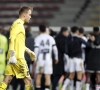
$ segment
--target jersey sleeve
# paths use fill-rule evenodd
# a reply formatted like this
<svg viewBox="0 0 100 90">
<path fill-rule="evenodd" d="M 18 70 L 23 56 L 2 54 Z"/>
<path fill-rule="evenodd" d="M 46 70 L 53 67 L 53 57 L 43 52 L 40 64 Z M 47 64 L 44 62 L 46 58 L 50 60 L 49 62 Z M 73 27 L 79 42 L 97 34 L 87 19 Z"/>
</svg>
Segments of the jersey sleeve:
<svg viewBox="0 0 100 90">
<path fill-rule="evenodd" d="M 52 46 L 55 57 L 56 60 L 58 60 L 58 50 L 54 39 L 52 37 Z"/>
<path fill-rule="evenodd" d="M 56 44 L 54 38 L 52 38 L 52 46 L 55 46 Z"/>
<path fill-rule="evenodd" d="M 13 25 L 10 30 L 10 38 L 9 36 L 10 41 L 9 50 L 14 50 L 14 41 L 17 35 L 19 34 L 22 27 L 20 23 L 16 23 L 18 24 Z"/>
<path fill-rule="evenodd" d="M 79 38 L 79 39 L 81 43 L 82 44 L 86 45 L 88 47 L 92 48 L 92 45 L 81 38 Z"/>
<path fill-rule="evenodd" d="M 39 52 L 39 42 L 37 38 L 35 38 L 34 43 L 34 52 L 36 55 L 35 62 L 37 59 L 38 54 Z"/>
<path fill-rule="evenodd" d="M 39 47 L 39 40 L 36 38 L 35 37 L 34 43 L 34 47 Z"/>
</svg>

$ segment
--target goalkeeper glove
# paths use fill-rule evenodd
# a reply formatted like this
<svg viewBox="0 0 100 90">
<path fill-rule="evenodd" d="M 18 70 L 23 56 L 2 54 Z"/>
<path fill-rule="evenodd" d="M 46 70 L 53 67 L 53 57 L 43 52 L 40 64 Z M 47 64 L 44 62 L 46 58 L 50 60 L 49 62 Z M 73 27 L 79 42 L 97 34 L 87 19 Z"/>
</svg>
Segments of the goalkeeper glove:
<svg viewBox="0 0 100 90">
<path fill-rule="evenodd" d="M 16 64 L 17 62 L 14 51 L 12 50 L 10 50 L 10 57 L 8 63 L 9 64 Z"/>
<path fill-rule="evenodd" d="M 26 48 L 26 51 L 29 55 L 32 60 L 33 62 L 36 57 L 35 53 L 28 48 Z"/>
</svg>

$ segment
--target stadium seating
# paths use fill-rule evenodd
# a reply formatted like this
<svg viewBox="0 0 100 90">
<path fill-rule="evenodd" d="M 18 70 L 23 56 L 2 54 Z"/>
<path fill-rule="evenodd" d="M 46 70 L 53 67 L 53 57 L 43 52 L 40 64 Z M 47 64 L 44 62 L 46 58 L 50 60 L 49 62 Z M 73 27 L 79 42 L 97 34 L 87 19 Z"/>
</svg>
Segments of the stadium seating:
<svg viewBox="0 0 100 90">
<path fill-rule="evenodd" d="M 14 2 L 12 3 L 19 2 L 32 2 L 30 3 L 35 2 L 63 2 L 65 0 L 9 0 L 9 2 Z M 0 2 L 7 2 L 7 0 L 0 0 Z"/>
<path fill-rule="evenodd" d="M 99 0 L 0 0 L 0 22 L 4 22 L 6 21 L 13 22 L 13 20 L 15 20 L 18 16 L 18 11 L 19 7 L 26 5 L 31 6 L 35 9 L 34 10 L 32 14 L 32 21 L 34 21 L 34 19 L 37 23 L 39 18 L 39 20 L 42 20 L 40 21 L 44 20 L 51 26 L 67 26 L 65 25 L 70 26 L 74 25 L 83 26 L 93 26 L 89 22 L 93 21 L 91 22 L 96 21 L 93 23 L 92 24 L 97 26 L 98 21 L 100 20 L 98 15 L 100 10 L 99 4 Z M 7 23 L 6 24 L 7 26 Z"/>
<path fill-rule="evenodd" d="M 45 23 L 48 24 L 48 21 L 46 21 L 48 19 L 54 18 L 55 17 L 53 13 L 51 12 L 55 12 L 60 10 L 59 6 L 57 5 L 59 3 L 63 2 L 65 0 L 9 0 L 9 3 L 8 0 L 0 0 L 0 12 L 1 10 L 0 16 L 1 20 L 0 22 L 3 26 L 3 24 L 8 25 L 10 25 L 12 21 L 16 19 L 18 16 L 18 11 L 21 6 L 24 6 L 19 4 L 25 3 L 29 6 L 32 6 L 34 11 L 34 13 L 32 15 L 32 19 L 36 19 L 35 20 L 35 21 L 33 20 L 32 21 L 34 21 L 33 24 L 32 23 L 31 21 L 30 25 L 38 25 L 36 24 L 43 22 L 41 23 Z M 38 21 L 39 18 L 41 21 L 41 22 L 39 22 Z M 35 5 L 35 3 L 38 3 L 38 5 Z M 4 5 L 2 4 L 6 3 L 6 5 Z M 55 3 L 55 2 L 58 3 L 56 4 Z M 45 19 L 45 20 L 44 22 L 43 20 Z M 43 2 L 42 4 L 40 3 Z M 53 2 L 54 4 L 52 4 Z M 11 17 L 11 21 L 10 19 Z M 8 22 L 5 22 L 6 21 Z"/>
<path fill-rule="evenodd" d="M 52 18 L 53 16 L 53 14 L 52 13 L 48 13 L 42 14 L 44 13 L 40 13 L 38 14 L 34 14 L 33 13 L 32 18 Z M 13 18 L 11 17 L 15 18 L 13 17 L 17 18 L 19 16 L 16 14 L 9 14 L 11 15 L 7 14 L 2 14 L 1 16 L 0 14 L 0 18 Z"/>
<path fill-rule="evenodd" d="M 44 24 L 48 25 L 48 21 L 47 23 L 44 19 L 43 21 L 34 21 L 28 24 L 28 25 L 33 26 L 37 26 L 44 23 Z M 13 23 L 9 21 L 10 22 L 0 22 L 0 25 L 11 25 Z"/>
<path fill-rule="evenodd" d="M 59 10 L 59 7 L 56 5 L 50 6 L 52 5 L 49 6 L 46 5 L 42 6 L 34 6 L 33 9 L 36 10 L 40 11 L 41 10 Z M 0 6 L 0 11 L 3 10 L 17 10 L 21 7 L 16 6 L 18 7 L 12 6 L 5 6 L 7 7 L 3 6 Z"/>
</svg>

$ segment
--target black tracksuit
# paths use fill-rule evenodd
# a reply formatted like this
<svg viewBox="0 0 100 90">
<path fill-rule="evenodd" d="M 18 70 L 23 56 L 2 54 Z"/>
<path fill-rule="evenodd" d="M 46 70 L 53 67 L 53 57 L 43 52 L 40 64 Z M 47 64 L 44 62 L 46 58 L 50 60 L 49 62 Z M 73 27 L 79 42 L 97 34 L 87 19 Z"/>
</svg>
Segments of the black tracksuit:
<svg viewBox="0 0 100 90">
<path fill-rule="evenodd" d="M 86 55 L 86 68 L 87 70 L 91 70 L 91 71 L 100 71 L 100 48 L 92 48 L 93 49 L 87 50 L 87 52 L 86 51 L 87 55 Z M 94 42 L 92 42 L 89 40 L 89 42 L 90 42 L 97 47 L 100 45 L 100 35 L 96 35 L 96 34 L 94 34 L 95 40 Z M 88 52 L 88 53 L 87 52 Z"/>
<path fill-rule="evenodd" d="M 81 47 L 82 43 L 89 47 L 90 47 L 92 46 L 81 38 L 77 36 L 70 36 L 70 38 L 68 40 L 68 54 L 70 58 L 78 57 L 76 58 L 82 58 L 82 48 Z"/>
<path fill-rule="evenodd" d="M 58 81 L 60 78 L 64 73 L 64 62 L 63 57 L 64 59 L 64 53 L 68 54 L 66 53 L 68 52 L 67 45 L 67 36 L 66 38 L 63 34 L 59 33 L 56 37 L 55 39 L 58 50 L 58 57 L 59 61 L 58 64 L 55 64 L 54 60 L 53 63 L 53 73 L 52 77 L 53 75 L 52 80 L 53 90 L 55 90 L 55 89 L 57 85 Z"/>
</svg>

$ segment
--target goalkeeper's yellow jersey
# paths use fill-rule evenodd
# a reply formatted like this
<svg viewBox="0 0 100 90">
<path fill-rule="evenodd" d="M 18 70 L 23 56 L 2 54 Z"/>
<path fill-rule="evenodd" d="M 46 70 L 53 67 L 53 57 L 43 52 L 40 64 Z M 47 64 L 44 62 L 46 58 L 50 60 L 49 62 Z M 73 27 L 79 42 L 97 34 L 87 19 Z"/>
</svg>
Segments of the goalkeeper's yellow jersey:
<svg viewBox="0 0 100 90">
<path fill-rule="evenodd" d="M 10 29 L 10 33 L 9 42 L 9 51 L 8 52 L 7 59 L 11 58 L 10 57 L 10 51 L 9 53 L 10 50 L 14 50 L 15 51 L 15 55 L 17 60 L 21 58 L 25 59 L 24 58 L 25 46 L 25 37 L 26 39 L 25 34 L 25 29 L 23 23 L 24 25 L 24 21 L 20 20 L 22 19 L 16 19 L 18 20 L 14 21 Z"/>
</svg>

